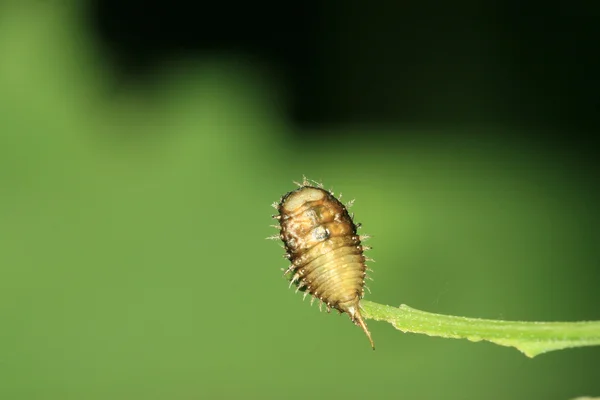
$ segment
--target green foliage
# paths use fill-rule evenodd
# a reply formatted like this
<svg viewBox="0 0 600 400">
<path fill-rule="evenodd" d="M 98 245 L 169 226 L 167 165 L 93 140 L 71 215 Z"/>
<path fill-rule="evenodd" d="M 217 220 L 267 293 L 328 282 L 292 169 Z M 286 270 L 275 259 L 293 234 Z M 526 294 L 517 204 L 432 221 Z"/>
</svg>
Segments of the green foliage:
<svg viewBox="0 0 600 400">
<path fill-rule="evenodd" d="M 572 322 L 534 322 L 491 320 L 443 315 L 425 312 L 403 305 L 398 308 L 390 307 L 367 301 L 363 301 L 360 306 L 364 311 L 365 318 L 389 322 L 397 329 L 404 332 L 418 333 L 446 338 L 467 339 L 474 342 L 485 340 L 503 346 L 514 347 L 529 357 L 556 350 L 578 347 L 600 345 L 600 321 Z"/>
</svg>

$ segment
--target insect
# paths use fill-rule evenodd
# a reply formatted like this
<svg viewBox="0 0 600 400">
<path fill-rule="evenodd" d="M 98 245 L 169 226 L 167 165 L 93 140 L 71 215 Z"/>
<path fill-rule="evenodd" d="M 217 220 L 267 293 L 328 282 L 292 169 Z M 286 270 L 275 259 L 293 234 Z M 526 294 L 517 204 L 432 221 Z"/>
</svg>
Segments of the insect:
<svg viewBox="0 0 600 400">
<path fill-rule="evenodd" d="M 361 244 L 368 236 L 356 234 L 360 224 L 355 224 L 345 205 L 336 198 L 333 192 L 323 189 L 323 185 L 310 181 L 304 177 L 302 183 L 295 183 L 300 187 L 283 196 L 278 203 L 272 204 L 279 212 L 272 217 L 279 221 L 279 225 L 273 225 L 281 232 L 268 238 L 282 240 L 285 251 L 284 257 L 292 263 L 283 273 L 290 278 L 290 288 L 294 283 L 299 291 L 304 291 L 304 299 L 308 294 L 312 295 L 311 304 L 318 298 L 320 310 L 325 303 L 328 313 L 333 308 L 341 314 L 346 312 L 355 325 L 360 326 L 367 336 L 374 350 L 374 344 L 369 331 L 360 311 L 360 301 L 364 295 L 365 283 L 368 269 L 364 262 L 372 260 L 364 256 L 363 252 L 371 248 Z"/>
</svg>

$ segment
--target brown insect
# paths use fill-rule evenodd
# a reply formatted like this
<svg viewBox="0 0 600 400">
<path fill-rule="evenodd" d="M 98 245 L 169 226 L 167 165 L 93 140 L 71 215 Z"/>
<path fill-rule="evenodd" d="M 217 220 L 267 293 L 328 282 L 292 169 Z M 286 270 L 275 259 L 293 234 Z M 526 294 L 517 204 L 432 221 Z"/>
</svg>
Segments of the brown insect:
<svg viewBox="0 0 600 400">
<path fill-rule="evenodd" d="M 312 185 L 305 177 L 301 184 L 297 183 L 299 188 L 284 195 L 279 202 L 273 204 L 280 214 L 273 216 L 281 225 L 273 227 L 280 229 L 280 234 L 269 238 L 282 240 L 286 251 L 284 257 L 290 260 L 291 264 L 283 274 L 290 276 L 290 285 L 295 284 L 298 290 L 304 291 L 304 298 L 310 293 L 313 297 L 310 303 L 319 298 L 319 309 L 325 303 L 328 313 L 332 308 L 341 313 L 347 313 L 352 321 L 364 330 L 374 350 L 374 344 L 369 331 L 361 315 L 359 302 L 364 295 L 367 268 L 364 261 L 373 261 L 363 256 L 363 251 L 371 249 L 360 242 L 369 236 L 358 236 L 357 231 L 361 224 L 355 224 L 346 207 L 330 191 L 324 190 L 321 184 Z"/>
</svg>

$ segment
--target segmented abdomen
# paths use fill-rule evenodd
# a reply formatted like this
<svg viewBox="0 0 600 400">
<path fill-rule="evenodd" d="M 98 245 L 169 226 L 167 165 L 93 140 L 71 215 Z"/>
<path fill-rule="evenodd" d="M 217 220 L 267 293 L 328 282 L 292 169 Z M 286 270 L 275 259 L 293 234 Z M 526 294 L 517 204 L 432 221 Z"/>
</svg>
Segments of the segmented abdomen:
<svg viewBox="0 0 600 400">
<path fill-rule="evenodd" d="M 365 257 L 357 229 L 345 206 L 329 192 L 319 187 L 303 185 L 298 189 L 286 194 L 278 205 L 279 218 L 281 228 L 280 235 L 286 250 L 286 256 L 292 263 L 286 272 L 291 274 L 291 282 L 326 304 L 328 311 L 332 308 L 348 313 L 352 321 L 363 328 L 372 344 L 372 340 L 360 313 L 359 302 L 364 294 L 364 284 L 366 273 Z"/>
</svg>

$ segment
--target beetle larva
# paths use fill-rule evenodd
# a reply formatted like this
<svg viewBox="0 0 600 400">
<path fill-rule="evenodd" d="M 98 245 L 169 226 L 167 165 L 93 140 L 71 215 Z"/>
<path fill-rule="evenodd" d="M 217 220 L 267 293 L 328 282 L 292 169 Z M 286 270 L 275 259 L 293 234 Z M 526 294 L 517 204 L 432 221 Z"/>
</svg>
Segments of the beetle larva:
<svg viewBox="0 0 600 400">
<path fill-rule="evenodd" d="M 329 313 L 333 307 L 340 313 L 347 313 L 352 321 L 363 329 L 374 350 L 374 344 L 360 311 L 359 301 L 364 295 L 366 272 L 367 268 L 365 264 L 366 258 L 362 253 L 369 248 L 361 245 L 361 237 L 357 233 L 358 226 L 354 223 L 345 206 L 330 192 L 323 189 L 321 185 L 312 186 L 305 177 L 299 188 L 284 195 L 278 203 L 274 204 L 280 214 L 273 216 L 280 222 L 280 234 L 272 237 L 283 241 L 286 252 L 284 257 L 290 260 L 291 264 L 284 275 L 290 275 L 290 285 L 295 284 L 298 290 L 304 291 L 305 298 L 308 293 L 312 294 L 311 305 L 316 297 L 320 302 L 320 307 L 324 302 Z"/>
</svg>

